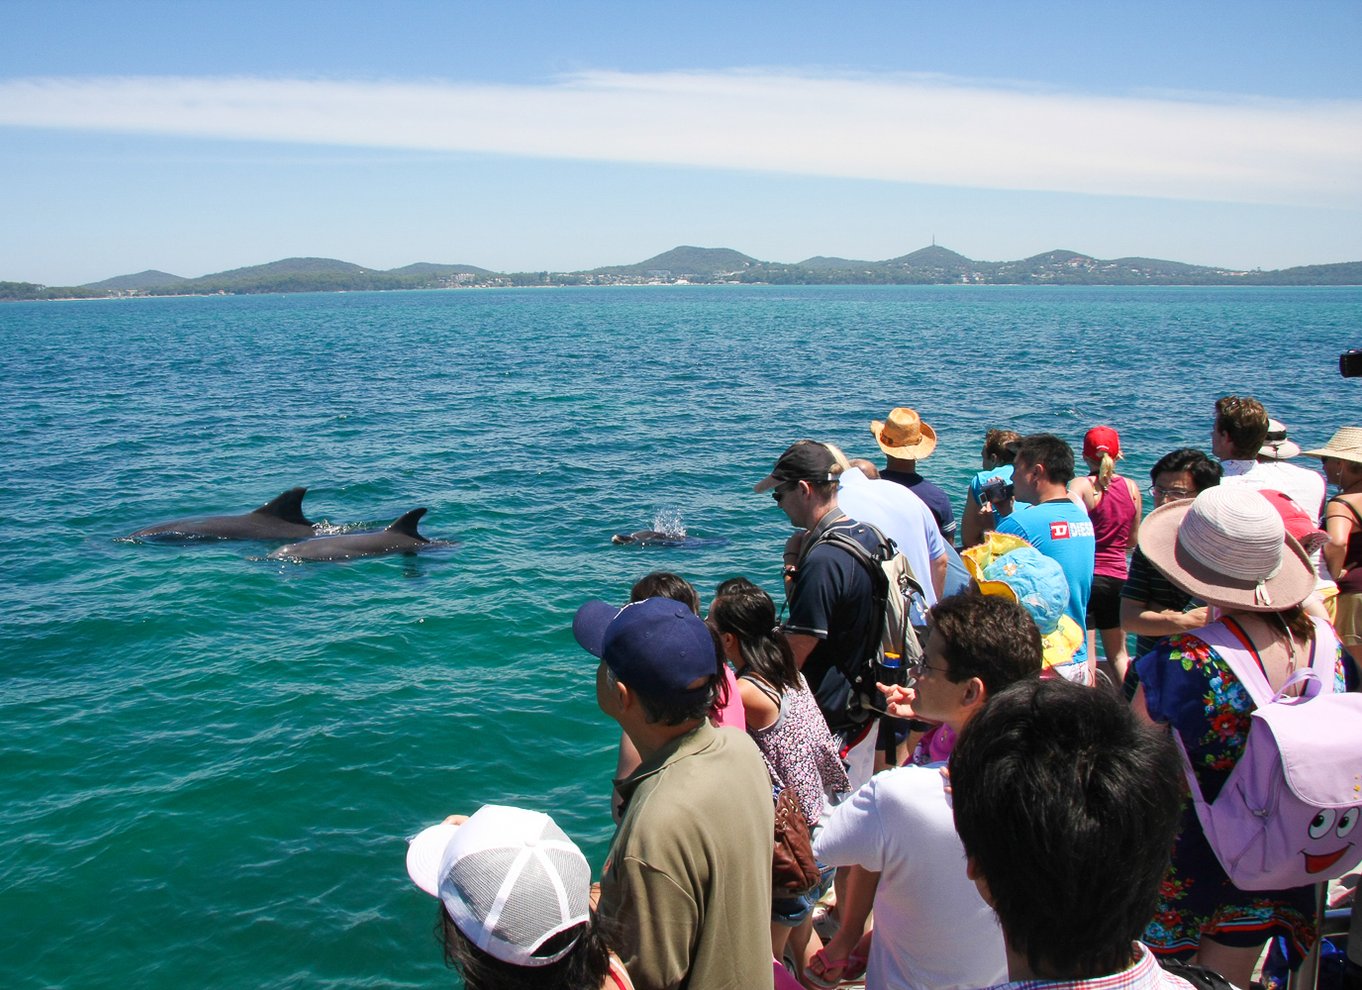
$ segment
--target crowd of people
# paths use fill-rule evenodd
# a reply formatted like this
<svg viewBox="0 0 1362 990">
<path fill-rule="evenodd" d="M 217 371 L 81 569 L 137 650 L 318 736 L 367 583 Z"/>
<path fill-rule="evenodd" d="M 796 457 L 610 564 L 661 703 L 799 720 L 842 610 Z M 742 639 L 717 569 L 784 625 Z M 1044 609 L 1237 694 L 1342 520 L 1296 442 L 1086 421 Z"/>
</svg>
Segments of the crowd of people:
<svg viewBox="0 0 1362 990">
<path fill-rule="evenodd" d="M 608 807 L 618 825 L 597 883 L 575 843 L 544 813 L 491 805 L 424 830 L 408 846 L 411 880 L 441 901 L 439 930 L 447 957 L 470 989 L 621 990 L 869 987 L 950 990 L 1003 986 L 1040 990 L 1144 990 L 1214 986 L 1215 974 L 1247 990 L 1267 941 L 1280 934 L 1298 959 L 1319 939 L 1313 885 L 1268 891 L 1234 886 L 1187 790 L 1213 800 L 1242 756 L 1257 692 L 1240 676 L 1249 661 L 1274 693 L 1296 685 L 1307 667 L 1333 692 L 1357 691 L 1362 667 L 1362 428 L 1343 427 L 1324 448 L 1303 453 L 1256 399 L 1228 396 L 1216 402 L 1209 454 L 1189 447 L 1165 453 L 1150 472 L 1148 517 L 1141 485 L 1117 472 L 1124 455 L 1116 429 L 1097 425 L 1083 437 L 1079 475 L 1072 446 L 1058 436 L 989 430 L 957 524 L 949 496 L 918 472 L 938 438 L 913 408 L 898 408 L 870 425 L 884 468 L 812 439 L 793 443 L 758 483 L 793 526 L 780 569 L 783 615 L 771 593 L 742 576 L 721 583 L 708 604 L 682 576 L 661 571 L 641 578 L 623 607 L 590 600 L 574 616 L 574 638 L 597 661 L 596 702 L 620 731 L 620 757 Z M 883 653 L 884 579 L 865 560 L 897 548 L 928 610 L 900 679 L 885 676 L 866 699 L 862 673 L 897 669 Z M 781 879 L 785 858 L 802 840 L 816 867 L 796 890 Z M 1355 809 L 1327 822 L 1343 840 L 1360 813 Z M 782 797 L 802 828 L 777 829 Z M 1318 457 L 1323 475 L 1292 461 Z M 1326 477 L 1340 492 L 1325 503 Z"/>
</svg>

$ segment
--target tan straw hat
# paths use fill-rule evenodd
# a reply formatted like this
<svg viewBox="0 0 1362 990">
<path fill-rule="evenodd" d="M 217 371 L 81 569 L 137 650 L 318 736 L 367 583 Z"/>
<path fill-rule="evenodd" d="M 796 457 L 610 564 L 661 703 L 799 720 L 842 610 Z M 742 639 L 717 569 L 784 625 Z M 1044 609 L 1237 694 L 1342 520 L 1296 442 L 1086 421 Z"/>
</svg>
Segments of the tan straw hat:
<svg viewBox="0 0 1362 990">
<path fill-rule="evenodd" d="M 892 457 L 911 460 L 923 459 L 932 453 L 937 443 L 936 435 L 932 428 L 922 421 L 914 409 L 906 407 L 892 409 L 885 421 L 871 421 L 870 429 L 882 451 Z"/>
<path fill-rule="evenodd" d="M 1315 575 L 1304 549 L 1287 534 L 1281 515 L 1260 492 L 1240 485 L 1222 485 L 1206 489 L 1194 499 L 1168 503 L 1156 509 L 1140 524 L 1139 547 L 1149 560 L 1176 586 L 1213 606 L 1250 611 L 1277 612 L 1301 603 L 1315 588 Z"/>
<path fill-rule="evenodd" d="M 1358 463 L 1362 463 L 1362 427 L 1347 426 L 1339 428 L 1325 447 L 1304 452 L 1307 456 L 1326 457 Z"/>
</svg>

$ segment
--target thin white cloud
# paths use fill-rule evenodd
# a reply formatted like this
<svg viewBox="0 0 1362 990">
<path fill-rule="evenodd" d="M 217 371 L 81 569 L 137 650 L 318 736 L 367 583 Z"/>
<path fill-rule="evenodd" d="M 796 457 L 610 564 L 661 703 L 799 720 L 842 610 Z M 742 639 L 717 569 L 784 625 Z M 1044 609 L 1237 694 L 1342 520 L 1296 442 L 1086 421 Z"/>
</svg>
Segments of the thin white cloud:
<svg viewBox="0 0 1362 990">
<path fill-rule="evenodd" d="M 952 186 L 1347 208 L 1362 208 L 1362 101 L 1279 101 L 1181 96 L 1096 96 L 917 77 L 838 77 L 750 71 L 723 73 L 581 73 L 550 84 L 528 86 L 206 77 L 31 78 L 0 81 L 0 126 L 124 132 L 223 139 L 673 165 Z"/>
</svg>

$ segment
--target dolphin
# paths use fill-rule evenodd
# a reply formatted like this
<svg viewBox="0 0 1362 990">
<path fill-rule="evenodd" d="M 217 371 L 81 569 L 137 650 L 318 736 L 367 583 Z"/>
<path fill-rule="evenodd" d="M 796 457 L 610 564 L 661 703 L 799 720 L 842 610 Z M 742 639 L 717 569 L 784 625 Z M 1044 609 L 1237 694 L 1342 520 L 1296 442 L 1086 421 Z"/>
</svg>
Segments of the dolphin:
<svg viewBox="0 0 1362 990">
<path fill-rule="evenodd" d="M 336 561 L 401 553 L 413 553 L 429 546 L 438 545 L 420 534 L 417 529 L 417 523 L 428 510 L 423 507 L 409 511 L 382 530 L 316 537 L 279 548 L 268 555 L 268 559 L 298 561 Z"/>
<path fill-rule="evenodd" d="M 697 548 L 726 545 L 729 540 L 721 538 L 700 538 L 651 530 L 628 533 L 616 533 L 610 541 L 617 545 L 633 544 L 634 545 L 692 549 Z"/>
<path fill-rule="evenodd" d="M 249 513 L 184 519 L 162 523 L 136 531 L 130 535 L 130 539 L 150 539 L 169 542 L 211 539 L 266 540 L 294 540 L 317 535 L 314 524 L 303 515 L 301 504 L 307 488 L 296 486 Z"/>
</svg>

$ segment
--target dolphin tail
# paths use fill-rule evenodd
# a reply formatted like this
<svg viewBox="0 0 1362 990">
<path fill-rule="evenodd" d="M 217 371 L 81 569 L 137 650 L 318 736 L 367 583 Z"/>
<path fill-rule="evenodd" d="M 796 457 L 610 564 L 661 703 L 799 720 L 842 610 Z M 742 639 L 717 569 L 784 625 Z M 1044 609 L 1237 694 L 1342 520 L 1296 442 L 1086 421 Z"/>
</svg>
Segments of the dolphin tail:
<svg viewBox="0 0 1362 990">
<path fill-rule="evenodd" d="M 417 523 L 427 513 L 428 509 L 423 507 L 409 511 L 400 517 L 387 527 L 387 530 L 403 534 L 423 542 L 430 542 L 418 532 Z"/>
<path fill-rule="evenodd" d="M 271 501 L 253 511 L 253 514 L 260 514 L 275 517 L 288 522 L 308 526 L 315 525 L 303 515 L 301 504 L 307 489 L 303 487 L 295 487 L 281 494 Z"/>
</svg>

